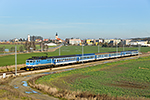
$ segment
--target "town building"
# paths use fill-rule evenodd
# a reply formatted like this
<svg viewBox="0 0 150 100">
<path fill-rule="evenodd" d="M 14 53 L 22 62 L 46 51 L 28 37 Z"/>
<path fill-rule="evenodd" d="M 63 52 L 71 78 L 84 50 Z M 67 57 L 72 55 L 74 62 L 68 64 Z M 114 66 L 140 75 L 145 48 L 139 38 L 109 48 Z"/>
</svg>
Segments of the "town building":
<svg viewBox="0 0 150 100">
<path fill-rule="evenodd" d="M 28 33 L 28 42 L 30 42 L 30 35 Z"/>
<path fill-rule="evenodd" d="M 69 39 L 69 44 L 74 45 L 80 45 L 81 43 L 81 39 Z"/>
<path fill-rule="evenodd" d="M 145 46 L 147 45 L 148 41 L 135 40 L 133 40 L 129 42 L 128 45 L 133 45 L 133 46 L 137 45 L 141 45 L 142 47 L 142 45 Z"/>
<path fill-rule="evenodd" d="M 62 39 L 58 38 L 58 34 L 56 32 L 55 39 L 55 43 L 62 43 L 64 41 Z"/>
</svg>

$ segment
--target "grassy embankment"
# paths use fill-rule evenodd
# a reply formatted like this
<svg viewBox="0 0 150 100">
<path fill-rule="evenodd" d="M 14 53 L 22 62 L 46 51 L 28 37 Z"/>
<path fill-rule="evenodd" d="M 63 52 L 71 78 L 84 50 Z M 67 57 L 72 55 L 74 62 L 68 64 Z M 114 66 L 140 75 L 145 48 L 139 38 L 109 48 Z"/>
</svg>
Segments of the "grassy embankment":
<svg viewBox="0 0 150 100">
<path fill-rule="evenodd" d="M 143 58 L 135 59 L 110 63 L 95 66 L 82 69 L 78 69 L 66 72 L 59 73 L 41 77 L 37 81 L 36 79 L 36 84 L 41 84 L 56 88 L 60 90 L 64 90 L 65 89 L 73 91 L 78 91 L 76 90 L 84 91 L 88 91 L 89 93 L 96 94 L 106 94 L 110 96 L 116 96 L 133 97 L 140 98 L 138 97 L 143 97 L 150 98 L 150 66 L 149 68 L 150 62 L 150 57 L 145 57 Z"/>
</svg>

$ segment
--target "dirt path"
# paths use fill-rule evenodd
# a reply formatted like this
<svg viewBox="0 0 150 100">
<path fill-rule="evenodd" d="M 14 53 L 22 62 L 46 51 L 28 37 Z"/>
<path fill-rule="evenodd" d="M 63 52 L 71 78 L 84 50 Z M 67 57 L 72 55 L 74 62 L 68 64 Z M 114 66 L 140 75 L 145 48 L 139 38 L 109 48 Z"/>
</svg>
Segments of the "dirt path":
<svg viewBox="0 0 150 100">
<path fill-rule="evenodd" d="M 39 75 L 44 75 L 42 74 L 32 74 L 34 75 L 29 75 L 25 76 L 17 77 L 10 82 L 9 85 L 15 88 L 21 92 L 24 93 L 29 94 L 29 96 L 35 98 L 37 100 L 60 100 L 57 98 L 55 98 L 43 93 L 42 92 L 35 89 L 32 89 L 29 85 L 28 87 L 27 81 L 32 78 Z"/>
</svg>

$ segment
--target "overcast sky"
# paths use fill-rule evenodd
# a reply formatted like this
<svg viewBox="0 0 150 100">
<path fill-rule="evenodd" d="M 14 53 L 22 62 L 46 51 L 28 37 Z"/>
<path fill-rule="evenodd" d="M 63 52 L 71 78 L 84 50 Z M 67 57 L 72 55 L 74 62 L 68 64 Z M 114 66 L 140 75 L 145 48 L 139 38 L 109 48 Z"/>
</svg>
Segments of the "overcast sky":
<svg viewBox="0 0 150 100">
<path fill-rule="evenodd" d="M 54 38 L 57 31 L 59 37 L 63 39 L 68 38 L 74 37 L 85 38 L 120 38 L 143 37 L 150 37 L 150 0 L 0 0 L 0 40 L 6 39 L 19 38 L 27 38 L 27 34 L 41 36 L 45 38 Z"/>
</svg>

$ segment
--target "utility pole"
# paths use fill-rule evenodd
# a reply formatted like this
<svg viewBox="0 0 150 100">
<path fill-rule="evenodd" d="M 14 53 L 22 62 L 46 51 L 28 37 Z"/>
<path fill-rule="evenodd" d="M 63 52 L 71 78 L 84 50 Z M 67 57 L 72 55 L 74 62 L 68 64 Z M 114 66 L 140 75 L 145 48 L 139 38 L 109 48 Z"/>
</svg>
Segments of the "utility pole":
<svg viewBox="0 0 150 100">
<path fill-rule="evenodd" d="M 98 54 L 99 52 L 99 44 L 98 46 Z"/>
<path fill-rule="evenodd" d="M 59 57 L 60 55 L 60 46 L 59 48 Z"/>
<path fill-rule="evenodd" d="M 82 45 L 82 65 L 83 63 L 83 58 L 84 52 L 83 43 Z"/>
<path fill-rule="evenodd" d="M 124 42 L 123 44 L 123 52 L 124 50 Z"/>
<path fill-rule="evenodd" d="M 139 58 L 140 48 L 140 43 L 138 46 L 138 53 L 139 51 L 138 56 Z"/>
<path fill-rule="evenodd" d="M 15 46 L 15 75 L 17 75 L 17 46 Z"/>
<path fill-rule="evenodd" d="M 116 41 L 116 55 L 118 52 L 118 45 Z M 117 57 L 116 56 L 116 58 L 117 58 Z"/>
</svg>

